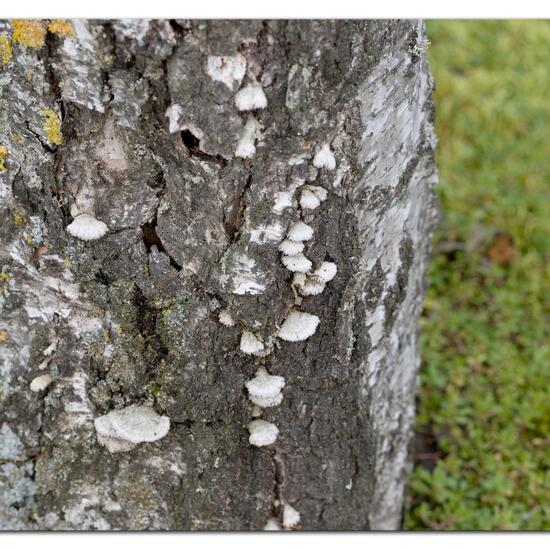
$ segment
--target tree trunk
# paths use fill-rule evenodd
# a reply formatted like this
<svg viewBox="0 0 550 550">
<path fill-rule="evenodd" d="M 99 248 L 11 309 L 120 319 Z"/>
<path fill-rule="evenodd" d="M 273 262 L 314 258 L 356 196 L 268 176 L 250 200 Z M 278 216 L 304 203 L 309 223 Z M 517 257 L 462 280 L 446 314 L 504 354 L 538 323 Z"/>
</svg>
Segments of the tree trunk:
<svg viewBox="0 0 550 550">
<path fill-rule="evenodd" d="M 399 528 L 413 419 L 418 355 L 417 320 L 421 310 L 431 235 L 435 222 L 432 83 L 424 56 L 426 44 L 422 23 L 407 21 L 12 21 L 0 22 L 0 271 L 0 524 L 3 529 L 249 529 L 276 528 L 350 530 Z M 285 380 L 282 393 L 255 398 L 245 385 L 261 367 Z M 155 430 L 141 417 L 121 428 L 109 412 L 149 410 Z M 251 438 L 249 422 L 265 419 L 279 429 L 266 425 Z M 290 253 L 282 256 L 279 247 L 291 229 Z M 169 433 L 159 432 L 160 418 L 169 417 Z"/>
</svg>

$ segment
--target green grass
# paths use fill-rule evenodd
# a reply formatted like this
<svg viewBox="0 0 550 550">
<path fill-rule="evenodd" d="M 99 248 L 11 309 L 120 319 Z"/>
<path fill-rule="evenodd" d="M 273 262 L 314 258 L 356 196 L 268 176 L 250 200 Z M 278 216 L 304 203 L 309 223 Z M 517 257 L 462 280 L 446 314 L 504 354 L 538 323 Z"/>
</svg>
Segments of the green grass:
<svg viewBox="0 0 550 550">
<path fill-rule="evenodd" d="M 423 361 L 417 420 L 419 433 L 431 438 L 435 459 L 416 466 L 411 479 L 404 525 L 405 529 L 498 530 L 550 529 L 550 249 L 550 21 L 432 21 L 427 24 L 430 41 L 429 57 L 436 84 L 439 184 L 442 218 L 435 240 L 435 249 L 430 271 L 431 284 L 422 321 Z M 514 252 L 508 263 L 487 254 L 498 230 L 513 238 L 513 247 L 505 247 L 503 260 Z"/>
</svg>

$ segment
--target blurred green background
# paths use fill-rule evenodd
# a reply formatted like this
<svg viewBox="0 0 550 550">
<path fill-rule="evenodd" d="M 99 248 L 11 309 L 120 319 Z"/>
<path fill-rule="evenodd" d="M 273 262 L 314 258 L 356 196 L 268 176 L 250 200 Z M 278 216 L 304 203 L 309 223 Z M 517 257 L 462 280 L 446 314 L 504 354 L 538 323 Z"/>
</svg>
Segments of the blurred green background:
<svg viewBox="0 0 550 550">
<path fill-rule="evenodd" d="M 404 528 L 412 530 L 519 530 L 550 529 L 550 265 L 550 21 L 428 21 L 429 60 L 436 83 L 436 126 L 439 142 L 436 158 L 441 177 L 438 188 L 443 216 L 435 238 L 428 295 L 422 320 L 423 361 L 418 406 L 415 468 L 409 484 Z"/>
</svg>

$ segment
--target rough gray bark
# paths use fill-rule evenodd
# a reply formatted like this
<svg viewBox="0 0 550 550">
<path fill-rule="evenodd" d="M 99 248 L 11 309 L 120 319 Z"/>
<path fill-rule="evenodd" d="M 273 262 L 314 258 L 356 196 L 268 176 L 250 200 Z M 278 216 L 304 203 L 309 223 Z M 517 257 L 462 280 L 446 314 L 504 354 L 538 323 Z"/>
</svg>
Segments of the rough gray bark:
<svg viewBox="0 0 550 550">
<path fill-rule="evenodd" d="M 425 41 L 422 23 L 406 21 L 76 21 L 69 25 L 7 21 L 0 24 L 0 201 L 0 525 L 5 529 L 262 529 L 272 517 L 280 521 L 284 502 L 302 514 L 298 529 L 392 529 L 399 528 L 418 365 L 417 326 L 435 211 L 431 80 L 424 57 Z M 304 298 L 299 308 L 321 318 L 316 333 L 304 342 L 291 343 L 274 337 L 295 301 L 290 272 L 282 265 L 278 245 L 292 221 L 301 219 L 315 229 L 304 253 L 316 266 L 325 259 L 337 263 L 338 273 L 321 294 Z M 145 404 L 171 419 L 170 431 L 165 438 L 114 455 L 98 443 L 93 419 L 131 404 Z M 244 385 L 261 365 L 286 379 L 282 404 L 264 410 L 261 417 L 279 426 L 276 444 L 258 449 L 247 442 L 252 410 Z M 268 106 L 253 113 L 262 127 L 252 160 L 237 158 L 234 153 L 248 115 L 235 109 L 236 90 L 255 79 L 263 86 Z M 73 204 L 108 224 L 109 232 L 99 240 L 85 242 L 67 234 Z M 247 328 L 274 347 L 260 359 L 239 352 L 240 335 Z M 329 197 L 316 210 L 299 209 L 300 188 L 308 183 L 326 188 Z M 329 143 L 337 162 L 335 170 L 315 169 L 311 160 L 323 143 Z M 246 74 L 215 73 L 215 55 L 246 63 Z M 54 380 L 44 391 L 31 392 L 29 382 L 47 372 Z M 274 207 L 278 193 L 290 192 L 294 203 L 283 210 Z M 228 308 L 237 325 L 228 328 L 217 321 L 221 308 Z"/>
</svg>

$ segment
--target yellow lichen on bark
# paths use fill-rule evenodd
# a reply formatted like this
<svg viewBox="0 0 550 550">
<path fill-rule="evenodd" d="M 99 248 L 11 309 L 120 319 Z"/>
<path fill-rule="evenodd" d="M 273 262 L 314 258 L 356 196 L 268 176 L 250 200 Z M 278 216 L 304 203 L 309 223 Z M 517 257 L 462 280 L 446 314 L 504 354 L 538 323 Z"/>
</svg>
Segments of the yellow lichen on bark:
<svg viewBox="0 0 550 550">
<path fill-rule="evenodd" d="M 41 114 L 44 118 L 43 128 L 47 135 L 47 138 L 49 142 L 56 145 L 60 145 L 63 141 L 63 136 L 61 132 L 61 122 L 57 114 L 52 108 L 41 110 Z"/>
<path fill-rule="evenodd" d="M 3 146 L 0 146 L 0 172 L 1 172 L 5 171 L 6 167 L 5 166 L 5 159 L 8 154 L 8 150 Z"/>
<path fill-rule="evenodd" d="M 48 27 L 48 31 L 52 33 L 56 34 L 63 38 L 68 37 L 76 38 L 76 34 L 73 26 L 71 22 L 67 20 L 55 19 L 50 22 Z"/>
<path fill-rule="evenodd" d="M 9 340 L 9 336 L 7 332 L 3 330 L 0 330 L 0 342 L 5 342 Z"/>
<path fill-rule="evenodd" d="M 13 222 L 14 222 L 16 226 L 20 226 L 24 224 L 26 224 L 27 220 L 26 216 L 21 214 L 17 212 L 12 213 Z"/>
<path fill-rule="evenodd" d="M 12 21 L 13 33 L 13 42 L 18 43 L 24 46 L 38 49 L 45 45 L 46 29 L 41 20 L 21 19 L 15 19 Z"/>
<path fill-rule="evenodd" d="M 0 61 L 2 65 L 7 65 L 12 59 L 13 55 L 13 51 L 11 46 L 10 39 L 6 36 L 0 36 Z"/>
</svg>

